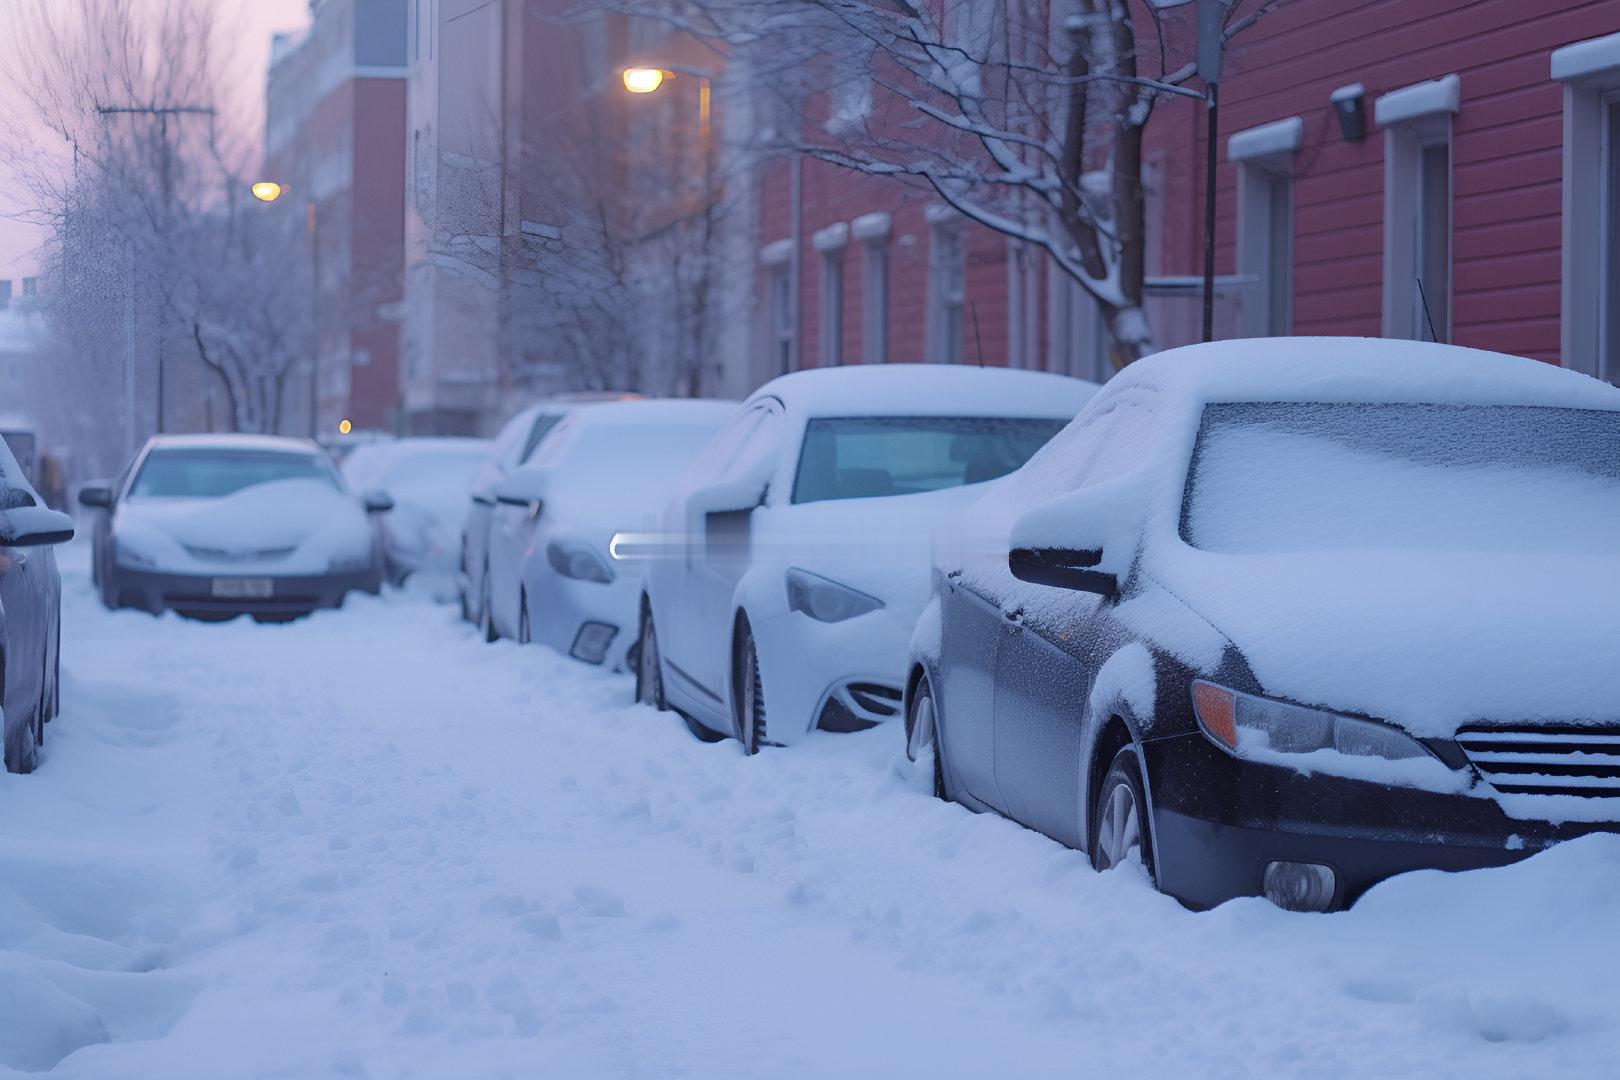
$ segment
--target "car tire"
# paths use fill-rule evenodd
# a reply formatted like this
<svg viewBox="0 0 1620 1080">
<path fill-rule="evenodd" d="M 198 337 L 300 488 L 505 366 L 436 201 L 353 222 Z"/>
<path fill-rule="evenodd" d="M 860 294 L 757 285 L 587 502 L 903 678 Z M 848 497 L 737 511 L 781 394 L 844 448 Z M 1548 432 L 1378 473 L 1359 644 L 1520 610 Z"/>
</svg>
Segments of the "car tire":
<svg viewBox="0 0 1620 1080">
<path fill-rule="evenodd" d="M 751 756 L 757 754 L 767 738 L 765 699 L 757 652 L 751 629 L 745 619 L 741 620 L 733 651 L 733 717 L 738 738 L 746 755 Z"/>
<path fill-rule="evenodd" d="M 1141 776 L 1140 757 L 1133 743 L 1124 747 L 1116 755 L 1099 788 L 1091 821 L 1090 854 L 1093 866 L 1100 872 L 1112 869 L 1135 852 L 1151 880 L 1157 880 L 1153 857 L 1150 810 Z"/>
<path fill-rule="evenodd" d="M 919 766 L 919 772 L 925 766 L 931 775 L 933 797 L 945 801 L 951 801 L 945 783 L 936 712 L 928 679 L 923 675 L 913 692 L 906 724 L 908 758 Z"/>
<path fill-rule="evenodd" d="M 36 715 L 30 718 L 15 749 L 7 747 L 4 756 L 5 771 L 20 774 L 32 773 L 37 766 L 38 758 L 38 738 L 39 720 L 36 710 Z"/>
<path fill-rule="evenodd" d="M 641 621 L 635 669 L 635 701 L 659 711 L 664 711 L 668 708 L 663 686 L 661 663 L 655 627 L 650 605 L 644 596 L 641 606 Z"/>
<path fill-rule="evenodd" d="M 482 577 L 481 592 L 480 616 L 478 625 L 485 643 L 493 643 L 498 640 L 499 635 L 494 625 L 489 584 L 489 568 L 486 562 Z"/>
</svg>

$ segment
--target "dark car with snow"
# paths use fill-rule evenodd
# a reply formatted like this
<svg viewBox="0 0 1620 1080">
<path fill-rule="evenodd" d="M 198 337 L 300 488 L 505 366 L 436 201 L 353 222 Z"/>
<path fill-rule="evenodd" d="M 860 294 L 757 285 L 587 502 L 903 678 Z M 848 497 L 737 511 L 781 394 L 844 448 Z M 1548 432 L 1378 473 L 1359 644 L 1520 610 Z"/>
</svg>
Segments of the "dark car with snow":
<svg viewBox="0 0 1620 1080">
<path fill-rule="evenodd" d="M 60 581 L 52 546 L 73 538 L 73 519 L 46 506 L 7 444 L 0 441 L 0 730 L 3 734 L 3 760 L 7 772 L 30 772 L 35 767 L 46 723 L 55 716 L 59 703 Z"/>
<path fill-rule="evenodd" d="M 917 627 L 906 697 L 908 752 L 932 771 L 935 794 L 1007 816 L 1087 853 L 1100 870 L 1137 858 L 1161 889 L 1198 908 L 1253 894 L 1301 911 L 1343 908 L 1381 879 L 1416 868 L 1462 869 L 1507 863 L 1582 832 L 1620 829 L 1620 521 L 1620 389 L 1536 361 L 1430 343 L 1293 338 L 1199 345 L 1150 357 L 1115 377 L 1068 429 L 936 542 L 935 598 Z"/>
<path fill-rule="evenodd" d="M 109 609 L 134 608 L 154 613 L 169 610 L 197 618 L 221 619 L 248 614 L 260 619 L 284 619 L 339 605 L 351 590 L 379 591 L 383 573 L 383 554 L 368 515 L 392 509 L 392 499 L 383 491 L 352 494 L 323 450 L 307 440 L 251 435 L 176 435 L 151 438 L 118 483 L 91 483 L 80 490 L 80 504 L 100 511 L 94 530 L 93 575 L 104 603 Z"/>
</svg>

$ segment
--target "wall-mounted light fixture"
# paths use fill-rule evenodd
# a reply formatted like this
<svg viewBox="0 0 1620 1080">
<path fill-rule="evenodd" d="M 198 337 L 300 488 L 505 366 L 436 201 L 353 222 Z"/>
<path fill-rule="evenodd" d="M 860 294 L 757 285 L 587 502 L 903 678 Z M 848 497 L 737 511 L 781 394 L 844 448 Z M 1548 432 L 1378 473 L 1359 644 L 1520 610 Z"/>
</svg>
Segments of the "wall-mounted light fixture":
<svg viewBox="0 0 1620 1080">
<path fill-rule="evenodd" d="M 1365 139 L 1367 132 L 1363 104 L 1366 90 L 1362 84 L 1356 83 L 1337 88 L 1331 93 L 1330 98 L 1338 120 L 1343 138 L 1351 142 L 1359 142 Z"/>
</svg>

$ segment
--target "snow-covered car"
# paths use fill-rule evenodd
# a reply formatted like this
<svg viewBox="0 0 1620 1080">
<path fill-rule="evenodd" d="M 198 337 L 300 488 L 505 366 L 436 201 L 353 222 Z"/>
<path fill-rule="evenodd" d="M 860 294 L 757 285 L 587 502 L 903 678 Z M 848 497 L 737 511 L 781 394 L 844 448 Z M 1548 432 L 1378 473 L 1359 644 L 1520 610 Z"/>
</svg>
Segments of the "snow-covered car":
<svg viewBox="0 0 1620 1080">
<path fill-rule="evenodd" d="M 649 546 L 637 669 L 637 699 L 656 707 L 673 707 L 700 739 L 736 736 L 749 754 L 766 744 L 787 745 L 814 728 L 852 731 L 899 715 L 908 639 L 929 592 L 928 538 L 934 525 L 990 482 L 1015 470 L 1070 421 L 1097 389 L 1094 384 L 1057 375 L 1014 370 L 900 364 L 811 370 L 779 377 L 756 392 L 684 475 Z M 621 546 L 621 555 L 637 552 L 633 541 Z"/>
<path fill-rule="evenodd" d="M 46 506 L 6 443 L 0 440 L 0 730 L 5 770 L 28 773 L 35 767 L 46 723 L 56 715 L 59 703 L 60 581 L 52 546 L 73 538 L 73 518 Z"/>
<path fill-rule="evenodd" d="M 339 470 L 352 491 L 383 490 L 394 500 L 393 511 L 377 517 L 387 579 L 397 585 L 418 572 L 448 581 L 457 571 L 459 559 L 459 532 L 475 474 L 487 463 L 493 446 L 489 440 L 453 437 L 417 437 L 376 442 L 357 447 L 344 458 Z"/>
<path fill-rule="evenodd" d="M 908 750 L 932 775 L 936 795 L 1002 814 L 1087 853 L 1100 870 L 1137 857 L 1163 890 L 1198 908 L 1253 894 L 1300 911 L 1343 908 L 1380 879 L 1415 868 L 1459 869 L 1508 863 L 1570 836 L 1620 823 L 1620 459 L 1620 391 L 1581 374 L 1525 359 L 1431 343 L 1292 338 L 1195 345 L 1142 360 L 1115 377 L 1066 432 L 939 536 L 932 603 L 918 624 L 906 694 Z"/>
<path fill-rule="evenodd" d="M 559 424 L 528 463 L 495 486 L 497 505 L 490 539 L 488 580 L 492 590 L 485 602 L 495 634 L 548 644 L 578 660 L 622 668 L 639 631 L 641 564 L 616 560 L 611 552 L 615 535 L 649 527 L 682 471 L 738 409 L 736 401 L 660 400 L 604 404 L 574 412 Z"/>
<path fill-rule="evenodd" d="M 313 442 L 271 436 L 191 435 L 154 437 L 145 444 L 119 484 L 93 483 L 80 488 L 80 504 L 100 510 L 94 532 L 93 572 L 104 604 L 111 609 L 130 607 L 156 613 L 167 610 L 198 618 L 228 618 L 245 613 L 261 619 L 288 618 L 339 605 L 350 590 L 378 591 L 382 577 L 381 549 L 368 515 L 392 509 L 392 500 L 382 491 L 353 495 L 325 454 Z"/>
<path fill-rule="evenodd" d="M 558 395 L 523 409 L 508 420 L 497 433 L 487 457 L 474 476 L 461 533 L 460 592 L 463 619 L 481 626 L 488 640 L 495 640 L 495 633 L 482 599 L 486 592 L 486 576 L 490 530 L 495 508 L 494 487 L 508 474 L 527 461 L 550 432 L 567 415 L 580 406 L 604 402 L 638 399 L 639 395 L 625 393 L 583 392 Z"/>
</svg>

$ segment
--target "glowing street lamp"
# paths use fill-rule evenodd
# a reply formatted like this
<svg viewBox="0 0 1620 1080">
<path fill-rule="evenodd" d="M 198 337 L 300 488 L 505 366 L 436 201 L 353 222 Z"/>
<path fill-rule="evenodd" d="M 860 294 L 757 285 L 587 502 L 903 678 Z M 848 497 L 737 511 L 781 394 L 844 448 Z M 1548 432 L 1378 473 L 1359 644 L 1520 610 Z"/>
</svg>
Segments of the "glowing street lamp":
<svg viewBox="0 0 1620 1080">
<path fill-rule="evenodd" d="M 666 72 L 660 68 L 638 67 L 628 67 L 622 73 L 623 84 L 628 91 L 635 94 L 648 94 L 656 92 L 661 86 L 666 77 Z"/>
<path fill-rule="evenodd" d="M 250 189 L 253 196 L 263 202 L 267 203 L 276 201 L 286 190 L 281 184 L 271 181 L 260 181 L 252 184 Z"/>
<path fill-rule="evenodd" d="M 352 432 L 352 424 L 349 419 L 345 418 L 340 420 L 338 427 L 340 434 L 347 435 Z"/>
</svg>

